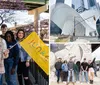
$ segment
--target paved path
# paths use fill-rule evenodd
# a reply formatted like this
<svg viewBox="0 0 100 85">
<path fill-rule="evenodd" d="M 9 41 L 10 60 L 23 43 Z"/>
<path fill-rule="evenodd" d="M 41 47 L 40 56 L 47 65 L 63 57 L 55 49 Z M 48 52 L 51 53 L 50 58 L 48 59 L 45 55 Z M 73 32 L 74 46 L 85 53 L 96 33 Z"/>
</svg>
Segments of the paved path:
<svg viewBox="0 0 100 85">
<path fill-rule="evenodd" d="M 100 71 L 96 74 L 98 74 L 98 77 L 95 77 L 94 80 L 94 84 L 90 84 L 84 83 L 83 84 L 79 83 L 75 83 L 75 85 L 100 85 Z M 55 82 L 50 82 L 50 85 L 66 85 L 65 82 L 60 82 L 59 84 Z M 73 85 L 71 82 L 69 85 Z"/>
</svg>

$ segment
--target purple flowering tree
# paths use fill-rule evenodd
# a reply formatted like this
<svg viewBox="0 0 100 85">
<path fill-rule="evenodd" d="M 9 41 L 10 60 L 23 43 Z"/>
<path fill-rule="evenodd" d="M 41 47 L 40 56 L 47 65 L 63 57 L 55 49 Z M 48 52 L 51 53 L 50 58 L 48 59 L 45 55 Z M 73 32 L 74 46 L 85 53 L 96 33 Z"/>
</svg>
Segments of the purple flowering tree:
<svg viewBox="0 0 100 85">
<path fill-rule="evenodd" d="M 7 23 L 15 22 L 13 14 L 14 15 L 15 14 L 14 11 L 17 10 L 23 10 L 27 9 L 27 6 L 26 8 L 24 2 L 21 2 L 24 0 L 7 0 L 3 1 L 5 0 L 0 0 L 0 24 L 1 26 L 4 22 Z"/>
</svg>

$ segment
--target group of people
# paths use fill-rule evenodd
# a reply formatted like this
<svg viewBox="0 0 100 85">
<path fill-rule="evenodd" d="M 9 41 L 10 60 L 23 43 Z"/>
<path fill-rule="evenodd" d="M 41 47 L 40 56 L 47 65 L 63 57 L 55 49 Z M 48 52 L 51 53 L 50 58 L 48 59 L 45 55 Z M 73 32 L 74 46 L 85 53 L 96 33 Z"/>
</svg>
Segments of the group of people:
<svg viewBox="0 0 100 85">
<path fill-rule="evenodd" d="M 85 82 L 88 84 L 88 83 L 93 84 L 94 76 L 97 76 L 97 70 L 95 61 L 95 57 L 92 62 L 90 59 L 87 63 L 86 58 L 83 59 L 83 62 L 77 61 L 77 63 L 75 59 L 73 62 L 73 58 L 70 58 L 69 62 L 66 61 L 66 59 L 63 63 L 61 58 L 58 58 L 57 63 L 56 61 L 55 66 L 56 72 L 55 73 L 57 77 L 57 83 L 59 83 L 60 77 L 62 82 L 65 81 L 66 83 L 66 85 L 68 85 L 71 81 L 73 84 L 73 85 L 76 83 L 74 82 L 79 83 L 80 81 L 81 85 L 84 81 Z"/>
<path fill-rule="evenodd" d="M 25 37 L 25 33 L 23 29 L 19 29 L 15 36 L 13 32 L 8 30 L 7 27 L 6 23 L 5 25 L 4 23 L 1 27 L 2 35 L 0 35 L 0 85 L 3 85 L 3 77 L 4 77 L 7 84 L 8 85 L 18 85 L 17 82 L 18 80 L 19 84 L 19 85 L 23 85 L 25 84 L 26 85 L 31 85 L 31 83 L 29 79 L 29 70 L 30 62 L 29 64 L 30 59 L 29 55 L 25 51 L 20 45 L 18 42 L 22 41 Z M 23 81 L 24 79 L 24 84 L 23 84 Z"/>
</svg>

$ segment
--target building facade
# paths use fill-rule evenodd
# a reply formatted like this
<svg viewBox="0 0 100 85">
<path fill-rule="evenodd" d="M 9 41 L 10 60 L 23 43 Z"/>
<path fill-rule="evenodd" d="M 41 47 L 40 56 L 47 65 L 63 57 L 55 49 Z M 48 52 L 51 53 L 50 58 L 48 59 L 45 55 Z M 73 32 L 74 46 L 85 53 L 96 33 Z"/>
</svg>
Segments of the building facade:
<svg viewBox="0 0 100 85">
<path fill-rule="evenodd" d="M 86 10 L 97 8 L 98 8 L 96 1 L 97 0 L 72 0 L 72 8 L 73 8 L 79 13 L 81 13 L 85 11 Z M 99 4 L 98 3 L 98 5 L 99 5 Z"/>
</svg>

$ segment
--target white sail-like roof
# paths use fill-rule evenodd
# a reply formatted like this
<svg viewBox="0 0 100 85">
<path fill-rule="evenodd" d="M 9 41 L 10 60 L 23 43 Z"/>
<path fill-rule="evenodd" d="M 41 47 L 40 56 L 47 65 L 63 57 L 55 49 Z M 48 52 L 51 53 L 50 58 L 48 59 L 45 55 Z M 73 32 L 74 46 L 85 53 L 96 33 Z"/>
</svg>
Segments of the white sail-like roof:
<svg viewBox="0 0 100 85">
<path fill-rule="evenodd" d="M 96 9 L 92 9 L 85 11 L 80 14 L 82 18 L 88 20 L 85 20 L 88 25 L 92 28 L 96 30 L 96 22 L 98 19 L 100 15 L 100 10 Z M 97 20 L 94 20 L 94 16 L 95 18 Z M 89 18 L 90 16 L 91 18 Z M 86 18 L 88 18 L 90 19 L 88 19 Z"/>
<path fill-rule="evenodd" d="M 69 35 L 73 35 L 74 30 L 74 26 L 75 28 L 75 31 L 77 36 L 82 36 L 87 35 L 88 37 L 89 33 L 90 32 L 94 31 L 94 29 L 88 25 L 80 15 L 80 14 L 75 11 L 74 9 L 67 5 L 62 3 L 58 3 L 58 4 L 52 6 L 51 10 L 51 14 L 50 17 L 51 21 L 53 21 L 58 27 L 62 29 L 62 34 Z M 76 24 L 77 24 L 77 25 L 75 27 L 75 23 Z M 81 22 L 82 20 L 83 22 Z M 80 23 L 78 22 L 80 22 L 82 23 Z M 78 25 L 77 22 L 78 23 L 79 23 Z"/>
</svg>

